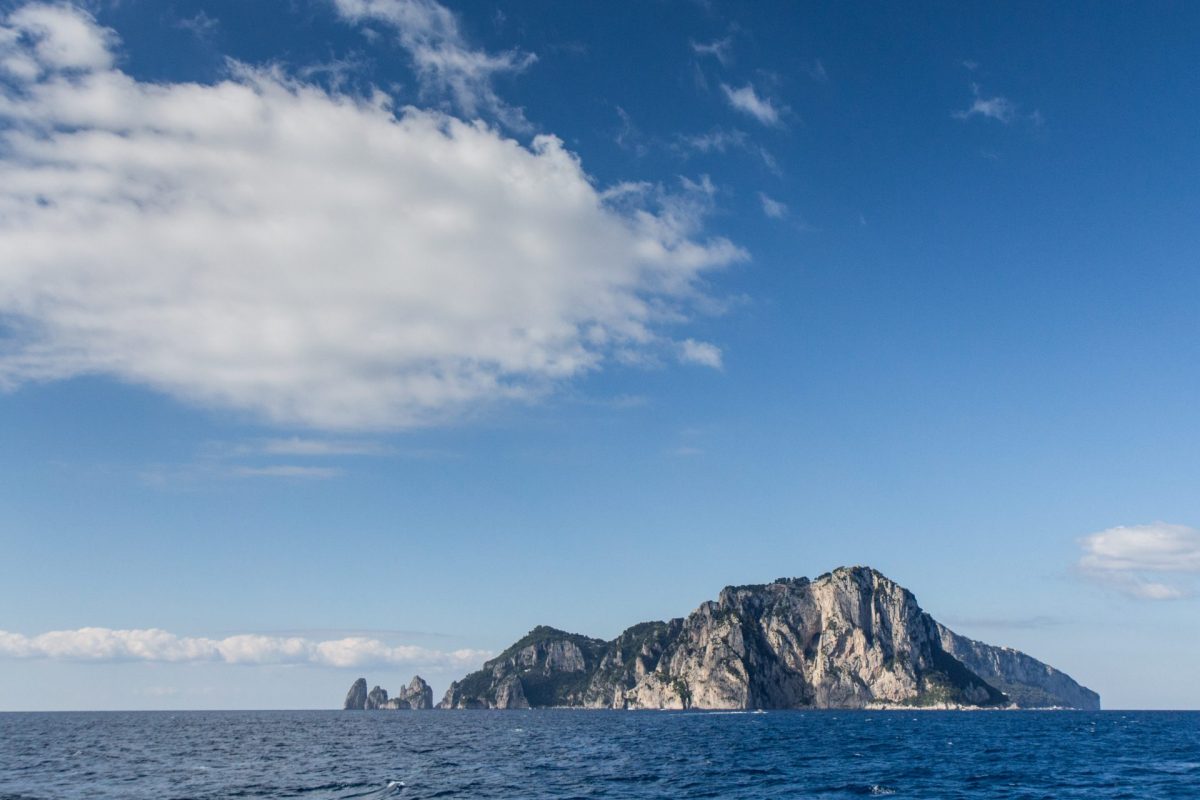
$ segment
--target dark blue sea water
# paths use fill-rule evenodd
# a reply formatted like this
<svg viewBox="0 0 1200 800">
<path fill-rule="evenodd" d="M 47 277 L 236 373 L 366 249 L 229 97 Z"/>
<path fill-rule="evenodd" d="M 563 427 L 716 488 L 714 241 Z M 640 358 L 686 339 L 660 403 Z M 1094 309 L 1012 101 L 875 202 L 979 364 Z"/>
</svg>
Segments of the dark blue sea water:
<svg viewBox="0 0 1200 800">
<path fill-rule="evenodd" d="M 1200 713 L 1134 712 L 777 712 L 765 713 L 541 711 L 517 712 L 180 712 L 0 714 L 0 798 L 419 798 L 847 798 L 879 796 L 909 798 L 1200 798 Z"/>
</svg>

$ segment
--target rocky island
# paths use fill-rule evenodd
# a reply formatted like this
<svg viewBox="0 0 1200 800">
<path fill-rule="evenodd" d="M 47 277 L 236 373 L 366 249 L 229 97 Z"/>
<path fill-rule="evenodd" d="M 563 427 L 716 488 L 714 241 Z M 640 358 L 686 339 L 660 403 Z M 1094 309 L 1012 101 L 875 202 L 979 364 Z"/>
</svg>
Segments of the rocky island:
<svg viewBox="0 0 1200 800">
<path fill-rule="evenodd" d="M 425 710 L 434 708 L 432 688 L 419 676 L 415 676 L 409 684 L 393 697 L 389 698 L 387 691 L 378 686 L 368 691 L 366 678 L 358 678 L 348 692 L 343 705 L 343 710 L 399 710 L 404 709 Z"/>
<path fill-rule="evenodd" d="M 1016 650 L 991 646 L 956 634 L 922 611 L 913 594 L 870 567 L 840 568 L 815 579 L 787 578 L 768 584 L 729 587 L 684 618 L 637 624 L 609 642 L 540 625 L 475 672 L 450 685 L 438 709 L 565 707 L 624 709 L 766 709 L 918 707 L 949 708 L 1100 708 L 1099 696 L 1059 671 Z M 374 702 L 364 680 L 359 679 L 347 697 L 346 708 L 389 708 Z"/>
</svg>

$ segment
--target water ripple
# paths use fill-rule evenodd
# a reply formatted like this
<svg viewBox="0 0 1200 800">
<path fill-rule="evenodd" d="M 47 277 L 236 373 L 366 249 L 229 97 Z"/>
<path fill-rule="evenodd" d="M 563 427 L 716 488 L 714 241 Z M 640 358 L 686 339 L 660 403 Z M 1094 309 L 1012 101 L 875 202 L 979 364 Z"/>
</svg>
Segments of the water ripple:
<svg viewBox="0 0 1200 800">
<path fill-rule="evenodd" d="M 302 798 L 308 800 L 471 798 L 615 798 L 847 798 L 879 796 L 941 800 L 953 798 L 1139 798 L 1196 798 L 1200 793 L 1200 714 L 1157 712 L 1042 713 L 774 712 L 768 715 L 658 712 L 547 712 L 253 712 L 0 714 L 0 800 L 99 798 L 216 800 L 227 798 Z"/>
</svg>

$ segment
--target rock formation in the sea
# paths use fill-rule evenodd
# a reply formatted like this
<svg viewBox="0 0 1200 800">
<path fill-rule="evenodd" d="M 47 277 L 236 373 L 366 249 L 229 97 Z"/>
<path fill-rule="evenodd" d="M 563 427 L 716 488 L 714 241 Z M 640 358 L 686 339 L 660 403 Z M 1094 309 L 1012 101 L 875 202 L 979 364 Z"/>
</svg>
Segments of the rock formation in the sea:
<svg viewBox="0 0 1200 800">
<path fill-rule="evenodd" d="M 959 635 L 939 624 L 938 628 L 943 649 L 955 657 L 975 673 L 1006 694 L 1013 703 L 1022 708 L 1046 708 L 1053 707 L 1089 710 L 1100 710 L 1100 698 L 1097 693 L 1079 684 L 1064 673 L 1021 652 L 1010 648 L 992 646 Z"/>
<path fill-rule="evenodd" d="M 713 709 L 858 708 L 873 706 L 977 707 L 1044 706 L 1096 707 L 1099 697 L 1055 670 L 1023 654 L 971 642 L 994 668 L 971 668 L 977 656 L 946 636 L 955 637 L 921 609 L 911 593 L 871 568 L 842 568 L 815 579 L 782 579 L 770 584 L 725 588 L 717 600 L 704 603 L 687 618 L 635 625 L 610 642 L 539 626 L 476 672 L 452 684 L 438 708 L 521 708 L 551 706 L 610 708 L 709 708 Z"/>
<path fill-rule="evenodd" d="M 392 709 L 403 709 L 426 710 L 433 708 L 433 695 L 432 688 L 419 676 L 415 676 L 407 687 L 401 689 L 388 703 L 387 708 Z"/>
<path fill-rule="evenodd" d="M 409 684 L 389 700 L 388 692 L 380 686 L 376 686 L 368 692 L 366 678 L 359 678 L 352 685 L 343 704 L 343 710 L 382 710 L 418 709 L 425 710 L 433 708 L 432 688 L 419 676 L 415 676 Z"/>
<path fill-rule="evenodd" d="M 343 707 L 344 710 L 361 710 L 365 708 L 367 703 L 368 697 L 367 683 L 365 678 L 358 678 L 352 685 L 346 696 Z"/>
<path fill-rule="evenodd" d="M 365 710 L 372 710 L 384 708 L 388 701 L 388 692 L 377 685 L 368 693 Z"/>
</svg>

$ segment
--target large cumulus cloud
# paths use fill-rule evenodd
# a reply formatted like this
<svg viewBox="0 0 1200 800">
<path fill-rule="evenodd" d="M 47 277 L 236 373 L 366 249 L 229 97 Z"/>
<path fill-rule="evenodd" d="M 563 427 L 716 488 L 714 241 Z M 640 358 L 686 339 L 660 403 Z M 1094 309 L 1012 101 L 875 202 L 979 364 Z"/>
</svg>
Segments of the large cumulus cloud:
<svg viewBox="0 0 1200 800">
<path fill-rule="evenodd" d="M 35 4 L 11 12 L 0 26 L 0 387 L 94 373 L 161 390 L 198 404 L 251 412 L 276 422 L 325 428 L 402 427 L 444 420 L 499 398 L 530 397 L 614 359 L 635 360 L 681 352 L 669 329 L 685 320 L 704 272 L 747 257 L 726 239 L 706 237 L 701 226 L 713 189 L 706 181 L 684 181 L 669 192 L 639 184 L 602 191 L 558 138 L 542 134 L 525 146 L 486 124 L 415 108 L 395 109 L 384 95 L 367 98 L 336 94 L 270 69 L 232 64 L 229 79 L 213 84 L 142 82 L 115 67 L 116 35 L 70 6 Z"/>
</svg>

